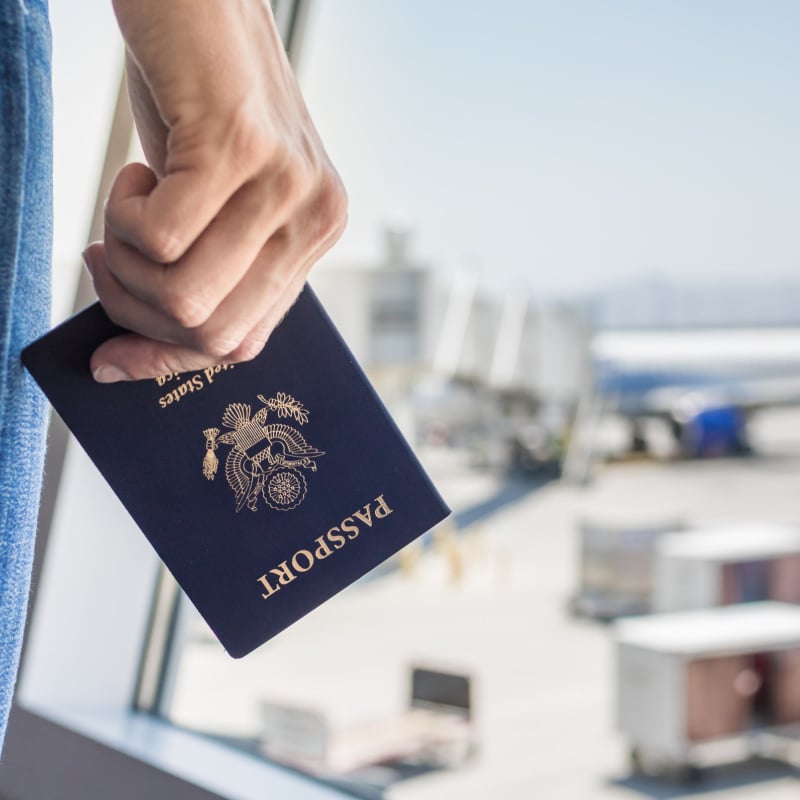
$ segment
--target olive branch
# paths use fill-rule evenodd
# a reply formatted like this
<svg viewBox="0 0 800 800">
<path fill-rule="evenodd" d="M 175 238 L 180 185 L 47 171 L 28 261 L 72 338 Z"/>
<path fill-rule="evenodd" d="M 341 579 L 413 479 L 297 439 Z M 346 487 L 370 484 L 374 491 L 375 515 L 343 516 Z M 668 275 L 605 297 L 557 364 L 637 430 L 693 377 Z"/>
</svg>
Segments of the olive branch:
<svg viewBox="0 0 800 800">
<path fill-rule="evenodd" d="M 265 399 L 260 393 L 257 397 L 267 408 L 262 409 L 255 415 L 254 419 L 258 418 L 262 413 L 266 418 L 266 409 L 268 409 L 276 412 L 279 418 L 284 418 L 291 417 L 301 424 L 307 423 L 309 419 L 309 411 L 297 400 L 292 396 L 286 393 L 278 392 L 274 398 Z M 258 424 L 262 424 L 261 419 Z"/>
</svg>

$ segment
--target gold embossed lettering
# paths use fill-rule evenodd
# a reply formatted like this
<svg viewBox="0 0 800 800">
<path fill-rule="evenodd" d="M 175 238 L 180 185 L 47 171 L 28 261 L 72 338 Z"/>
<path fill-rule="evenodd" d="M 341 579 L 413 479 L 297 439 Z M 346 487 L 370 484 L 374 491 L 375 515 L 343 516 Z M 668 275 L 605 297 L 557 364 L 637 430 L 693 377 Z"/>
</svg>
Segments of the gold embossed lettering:
<svg viewBox="0 0 800 800">
<path fill-rule="evenodd" d="M 375 498 L 376 506 L 374 511 L 376 519 L 383 519 L 394 512 L 388 505 L 385 500 L 383 494 L 382 494 Z"/>
<path fill-rule="evenodd" d="M 309 572 L 318 561 L 326 559 L 335 552 L 344 548 L 349 540 L 355 540 L 362 532 L 356 520 L 371 528 L 379 521 L 384 519 L 395 512 L 381 493 L 372 501 L 342 520 L 338 526 L 332 526 L 325 534 L 315 538 L 311 547 L 297 550 L 291 558 L 283 561 L 278 567 L 271 569 L 256 580 L 265 591 L 261 593 L 263 598 L 267 599 L 286 585 L 294 581 L 303 574 Z M 218 433 L 217 428 L 203 433 Z"/>
<path fill-rule="evenodd" d="M 353 516 L 357 518 L 371 528 L 372 526 L 372 517 L 370 505 L 366 504 L 363 508 L 353 513 Z"/>
<path fill-rule="evenodd" d="M 174 372 L 170 372 L 156 377 L 155 379 L 159 387 L 164 386 L 168 382 L 178 377 L 179 373 Z"/>
<path fill-rule="evenodd" d="M 333 544 L 335 549 L 339 550 L 345 545 L 346 541 L 345 537 L 340 533 L 333 533 L 336 531 L 340 531 L 340 527 L 332 527 L 326 534 L 326 538 Z"/>
<path fill-rule="evenodd" d="M 319 560 L 322 560 L 328 557 L 333 551 L 325 540 L 325 539 L 322 535 L 314 540 L 318 545 L 314 552 L 315 557 Z M 343 537 L 340 537 L 343 543 L 344 543 Z"/>
<path fill-rule="evenodd" d="M 170 382 L 174 382 L 173 387 L 164 395 L 158 398 L 158 403 L 161 408 L 165 408 L 169 405 L 176 403 L 189 394 L 201 391 L 213 382 L 216 375 L 233 368 L 233 364 L 220 364 L 215 366 L 209 367 L 190 375 L 182 380 L 181 374 L 177 372 L 167 373 L 156 377 L 155 381 L 159 387 L 163 387 Z"/>
<path fill-rule="evenodd" d="M 273 587 L 270 583 L 266 574 L 258 578 L 258 582 L 267 590 L 266 593 L 262 593 L 262 598 L 267 599 L 275 593 L 280 590 L 279 584 Z"/>
<path fill-rule="evenodd" d="M 288 561 L 283 561 L 278 567 L 270 570 L 271 573 L 277 576 L 280 584 L 285 585 L 293 581 L 296 577 L 289 568 Z"/>
<path fill-rule="evenodd" d="M 309 571 L 314 564 L 314 557 L 310 551 L 304 549 L 299 551 L 292 557 L 292 565 L 297 572 L 303 573 Z M 305 567 L 301 566 L 298 559 L 302 556 L 306 563 Z"/>
<path fill-rule="evenodd" d="M 347 534 L 347 538 L 351 540 L 355 539 L 359 534 L 359 529 L 357 525 L 355 525 L 352 517 L 346 517 L 340 524 L 341 530 Z"/>
</svg>

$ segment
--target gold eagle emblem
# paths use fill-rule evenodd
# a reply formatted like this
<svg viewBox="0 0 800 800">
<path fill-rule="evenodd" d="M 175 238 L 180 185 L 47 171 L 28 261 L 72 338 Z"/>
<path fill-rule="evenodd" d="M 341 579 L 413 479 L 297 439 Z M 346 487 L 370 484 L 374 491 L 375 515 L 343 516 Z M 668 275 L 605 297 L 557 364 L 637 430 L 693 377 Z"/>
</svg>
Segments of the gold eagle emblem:
<svg viewBox="0 0 800 800">
<path fill-rule="evenodd" d="M 221 425 L 229 430 L 221 435 L 217 427 L 205 429 L 206 450 L 203 462 L 203 474 L 209 481 L 215 478 L 219 464 L 216 452 L 220 444 L 232 446 L 225 460 L 225 477 L 234 493 L 237 513 L 246 505 L 252 511 L 256 511 L 260 497 L 273 509 L 283 511 L 294 509 L 303 501 L 307 490 L 307 483 L 302 470 L 317 471 L 316 459 L 326 454 L 309 445 L 300 431 L 286 422 L 266 422 L 271 412 L 280 420 L 291 420 L 301 425 L 309 421 L 309 411 L 290 394 L 279 392 L 269 400 L 259 393 L 258 399 L 263 405 L 253 415 L 250 404 L 230 403 L 223 413 Z"/>
</svg>

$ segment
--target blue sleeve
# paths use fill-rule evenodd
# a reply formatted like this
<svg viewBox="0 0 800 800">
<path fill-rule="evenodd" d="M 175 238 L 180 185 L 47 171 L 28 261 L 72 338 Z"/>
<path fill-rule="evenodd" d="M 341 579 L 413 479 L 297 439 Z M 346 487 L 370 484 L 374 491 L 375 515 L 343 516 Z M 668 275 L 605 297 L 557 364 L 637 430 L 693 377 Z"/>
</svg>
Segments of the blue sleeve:
<svg viewBox="0 0 800 800">
<path fill-rule="evenodd" d="M 46 0 L 0 0 L 0 750 L 3 742 L 17 672 L 28 598 L 44 454 L 46 402 L 20 363 L 20 349 L 47 329 L 50 319 L 50 271 L 52 228 L 52 113 L 50 77 L 51 43 Z"/>
</svg>

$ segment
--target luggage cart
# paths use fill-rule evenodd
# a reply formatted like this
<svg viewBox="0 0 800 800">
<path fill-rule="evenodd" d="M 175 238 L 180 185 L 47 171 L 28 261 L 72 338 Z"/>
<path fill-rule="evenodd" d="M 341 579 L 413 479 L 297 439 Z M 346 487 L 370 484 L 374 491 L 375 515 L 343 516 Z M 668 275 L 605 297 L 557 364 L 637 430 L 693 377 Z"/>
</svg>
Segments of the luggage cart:
<svg viewBox="0 0 800 800">
<path fill-rule="evenodd" d="M 755 755 L 779 755 L 792 761 L 797 758 L 800 729 L 800 607 L 781 603 L 766 602 L 666 614 L 616 621 L 614 632 L 617 655 L 616 682 L 616 710 L 618 727 L 629 741 L 632 771 L 684 781 L 694 778 L 700 765 Z"/>
<path fill-rule="evenodd" d="M 654 612 L 670 612 L 749 602 L 769 600 L 800 604 L 800 526 L 771 524 L 740 524 L 691 530 L 681 534 L 665 534 L 654 545 L 655 556 L 652 607 Z"/>
<path fill-rule="evenodd" d="M 684 523 L 679 519 L 598 521 L 585 519 L 578 524 L 579 554 L 577 591 L 570 600 L 570 610 L 577 615 L 607 621 L 622 616 L 649 613 L 653 588 L 652 579 L 653 552 L 657 542 L 662 536 L 685 529 Z"/>
</svg>

